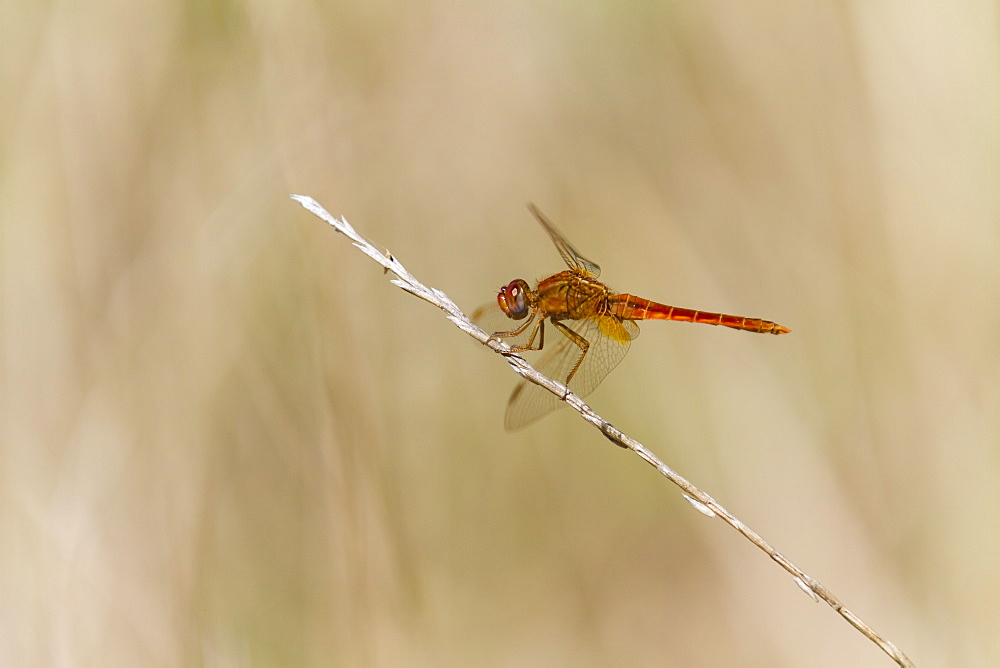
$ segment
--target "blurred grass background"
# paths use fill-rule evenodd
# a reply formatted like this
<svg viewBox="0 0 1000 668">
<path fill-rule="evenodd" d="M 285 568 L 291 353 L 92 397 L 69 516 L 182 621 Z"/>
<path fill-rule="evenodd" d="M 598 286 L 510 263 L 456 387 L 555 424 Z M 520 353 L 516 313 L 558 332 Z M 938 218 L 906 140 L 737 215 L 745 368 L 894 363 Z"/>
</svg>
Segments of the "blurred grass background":
<svg viewBox="0 0 1000 668">
<path fill-rule="evenodd" d="M 390 286 L 378 268 L 287 196 L 308 193 L 471 312 L 515 276 L 535 280 L 561 268 L 559 258 L 523 205 L 533 199 L 618 289 L 679 305 L 770 318 L 794 330 L 780 339 L 673 323 L 652 323 L 590 403 L 764 535 L 920 664 L 964 666 L 1000 664 L 1000 516 L 1000 196 L 1000 19 L 995 2 L 924 3 L 296 2 L 5 1 L 0 9 L 0 346 L 0 662 L 4 665 L 888 665 L 888 659 L 826 606 L 811 603 L 782 571 L 730 530 L 697 514 L 654 472 L 563 411 L 514 436 L 501 431 L 504 404 L 515 379 L 502 362 L 470 343 L 432 308 Z"/>
</svg>

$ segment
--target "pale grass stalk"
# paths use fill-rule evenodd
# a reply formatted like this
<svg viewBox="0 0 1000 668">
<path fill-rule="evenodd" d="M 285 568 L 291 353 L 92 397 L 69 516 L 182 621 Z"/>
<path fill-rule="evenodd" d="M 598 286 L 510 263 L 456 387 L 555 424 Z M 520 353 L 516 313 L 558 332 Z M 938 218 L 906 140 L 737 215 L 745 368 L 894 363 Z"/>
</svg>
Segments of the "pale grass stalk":
<svg viewBox="0 0 1000 668">
<path fill-rule="evenodd" d="M 445 311 L 450 321 L 478 341 L 504 357 L 515 373 L 546 389 L 562 399 L 613 443 L 634 452 L 682 490 L 685 497 L 694 507 L 707 516 L 720 518 L 768 555 L 791 575 L 795 583 L 813 599 L 825 601 L 855 628 L 875 643 L 900 666 L 908 667 L 913 665 L 904 653 L 841 603 L 831 591 L 800 569 L 761 537 L 712 498 L 666 465 L 644 446 L 613 426 L 563 385 L 541 374 L 518 355 L 511 353 L 508 346 L 477 326 L 440 290 L 426 287 L 412 276 L 394 256 L 387 251 L 381 251 L 359 235 L 344 218 L 336 219 L 311 197 L 292 194 L 292 199 L 348 237 L 356 247 L 396 276 L 391 283 Z"/>
</svg>

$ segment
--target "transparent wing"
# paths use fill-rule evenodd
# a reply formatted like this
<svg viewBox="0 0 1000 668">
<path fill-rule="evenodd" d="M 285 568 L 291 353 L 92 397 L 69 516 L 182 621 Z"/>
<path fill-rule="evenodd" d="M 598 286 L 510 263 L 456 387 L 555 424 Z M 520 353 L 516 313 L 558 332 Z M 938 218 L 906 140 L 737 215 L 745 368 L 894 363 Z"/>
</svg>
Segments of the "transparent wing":
<svg viewBox="0 0 1000 668">
<path fill-rule="evenodd" d="M 631 340 L 635 340 L 639 336 L 640 330 L 638 326 L 634 321 L 628 320 L 618 321 L 621 325 L 626 331 Z"/>
<path fill-rule="evenodd" d="M 548 233 L 564 260 L 570 268 L 579 268 L 596 279 L 601 273 L 600 265 L 586 258 L 576 251 L 547 218 L 537 207 L 534 203 L 529 203 L 529 209 Z"/>
<path fill-rule="evenodd" d="M 622 321 L 612 316 L 604 316 L 597 318 L 560 322 L 590 343 L 588 350 L 568 385 L 569 389 L 579 396 L 584 397 L 594 390 L 607 375 L 622 359 L 628 351 L 631 340 L 638 335 L 638 327 L 631 321 Z M 509 401 L 505 418 L 505 428 L 509 431 L 521 429 L 563 405 L 559 397 L 527 381 L 522 381 L 515 389 Z M 545 344 L 543 356 L 534 367 L 545 375 L 563 384 L 582 354 L 582 349 L 549 321 L 545 326 Z"/>
</svg>

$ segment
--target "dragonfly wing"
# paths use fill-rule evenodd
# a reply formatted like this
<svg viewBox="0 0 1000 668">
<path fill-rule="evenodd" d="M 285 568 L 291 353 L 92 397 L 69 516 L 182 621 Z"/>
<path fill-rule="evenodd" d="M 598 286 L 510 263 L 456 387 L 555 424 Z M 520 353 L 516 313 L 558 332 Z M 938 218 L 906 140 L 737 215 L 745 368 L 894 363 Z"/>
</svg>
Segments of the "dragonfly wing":
<svg viewBox="0 0 1000 668">
<path fill-rule="evenodd" d="M 504 423 L 506 431 L 515 431 L 525 427 L 560 407 L 563 403 L 560 398 L 546 390 L 526 380 L 522 380 L 515 388 L 508 402 Z M 546 342 L 545 351 L 536 368 L 543 374 L 561 382 L 565 382 L 565 376 L 572 367 L 581 349 L 550 325 L 547 329 L 548 336 L 558 340 Z M 544 369 L 567 369 L 561 376 L 550 376 Z"/>
<path fill-rule="evenodd" d="M 584 397 L 594 390 L 607 375 L 621 360 L 627 352 L 634 332 L 639 330 L 630 322 L 624 323 L 611 315 L 598 318 L 560 322 L 591 344 L 587 352 L 569 383 L 569 389 L 579 396 Z M 505 418 L 505 427 L 509 432 L 525 427 L 563 405 L 561 399 L 544 389 L 525 380 L 516 387 L 509 401 Z M 535 366 L 544 375 L 563 384 L 582 354 L 581 348 L 557 328 L 550 324 L 546 329 L 547 339 L 543 356 Z"/>
<path fill-rule="evenodd" d="M 628 351 L 631 341 L 634 337 L 623 321 L 613 316 L 604 316 L 597 318 L 571 322 L 571 328 L 590 342 L 590 347 L 579 368 L 569 383 L 569 388 L 579 396 L 584 397 L 591 393 L 620 362 Z M 631 323 L 637 333 L 639 329 Z"/>
<path fill-rule="evenodd" d="M 600 274 L 601 270 L 598 264 L 586 258 L 576 251 L 533 202 L 528 204 L 530 210 L 549 235 L 566 263 L 571 268 L 579 268 L 596 279 Z"/>
<path fill-rule="evenodd" d="M 619 321 L 622 326 L 626 331 L 626 332 L 632 341 L 639 336 L 640 330 L 638 326 L 634 321 L 627 320 Z"/>
</svg>

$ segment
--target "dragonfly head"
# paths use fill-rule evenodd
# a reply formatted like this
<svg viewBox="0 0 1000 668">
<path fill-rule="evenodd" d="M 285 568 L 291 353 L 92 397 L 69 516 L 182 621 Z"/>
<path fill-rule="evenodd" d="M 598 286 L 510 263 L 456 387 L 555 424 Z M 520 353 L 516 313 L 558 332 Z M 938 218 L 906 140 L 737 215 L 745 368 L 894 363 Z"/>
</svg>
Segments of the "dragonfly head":
<svg viewBox="0 0 1000 668">
<path fill-rule="evenodd" d="M 497 300 L 501 309 L 505 315 L 514 320 L 520 320 L 526 317 L 529 312 L 529 297 L 530 289 L 527 283 L 522 279 L 516 279 L 501 289 L 497 296 Z"/>
</svg>

